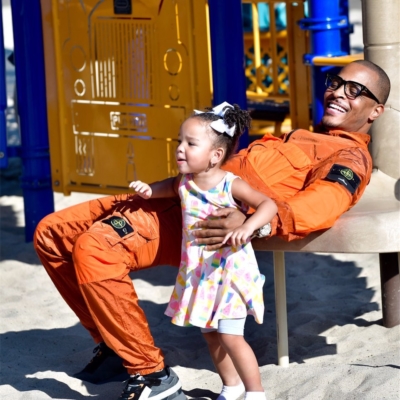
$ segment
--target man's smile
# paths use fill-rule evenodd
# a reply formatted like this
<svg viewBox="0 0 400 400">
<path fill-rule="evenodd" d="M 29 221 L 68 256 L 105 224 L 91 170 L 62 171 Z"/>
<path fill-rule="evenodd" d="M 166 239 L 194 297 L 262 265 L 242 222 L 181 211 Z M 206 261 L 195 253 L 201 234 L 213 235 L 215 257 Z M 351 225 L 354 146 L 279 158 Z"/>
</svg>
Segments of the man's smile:
<svg viewBox="0 0 400 400">
<path fill-rule="evenodd" d="M 331 110 L 335 112 L 344 113 L 346 113 L 348 110 L 344 107 L 343 106 L 338 104 L 337 102 L 336 102 L 331 101 L 327 102 L 326 110 Z"/>
</svg>

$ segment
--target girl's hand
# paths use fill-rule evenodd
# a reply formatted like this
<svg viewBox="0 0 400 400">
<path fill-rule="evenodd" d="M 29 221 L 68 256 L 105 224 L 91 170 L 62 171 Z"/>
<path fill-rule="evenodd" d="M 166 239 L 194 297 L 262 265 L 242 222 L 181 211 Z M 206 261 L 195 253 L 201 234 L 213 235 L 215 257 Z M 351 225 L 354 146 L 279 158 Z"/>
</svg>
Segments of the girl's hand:
<svg viewBox="0 0 400 400">
<path fill-rule="evenodd" d="M 224 244 L 229 242 L 232 246 L 240 246 L 241 244 L 245 244 L 252 235 L 254 231 L 250 228 L 245 226 L 240 226 L 242 227 L 237 228 L 233 231 L 229 233 L 225 236 L 223 241 L 222 243 Z"/>
<path fill-rule="evenodd" d="M 227 234 L 243 224 L 247 217 L 240 211 L 234 208 L 222 208 L 212 213 L 211 215 L 220 218 L 212 220 L 208 220 L 197 222 L 195 226 L 198 230 L 191 231 L 196 238 L 196 243 L 199 244 L 206 245 L 206 250 L 211 251 L 217 250 L 223 246 L 223 240 Z"/>
<path fill-rule="evenodd" d="M 149 199 L 152 195 L 152 191 L 151 187 L 147 184 L 143 182 L 139 181 L 134 181 L 129 184 L 129 185 L 130 188 L 134 189 L 139 196 L 145 199 Z"/>
</svg>

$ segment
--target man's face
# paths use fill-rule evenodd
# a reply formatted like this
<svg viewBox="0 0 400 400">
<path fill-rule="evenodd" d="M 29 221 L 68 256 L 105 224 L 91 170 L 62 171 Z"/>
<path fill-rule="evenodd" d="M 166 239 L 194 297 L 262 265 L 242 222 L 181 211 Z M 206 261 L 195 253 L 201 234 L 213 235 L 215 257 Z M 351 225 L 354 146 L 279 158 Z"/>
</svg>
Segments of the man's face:
<svg viewBox="0 0 400 400">
<path fill-rule="evenodd" d="M 338 129 L 350 132 L 358 132 L 367 133 L 372 123 L 383 111 L 384 107 L 363 93 L 354 99 L 349 99 L 344 92 L 344 84 L 336 90 L 331 90 L 327 89 L 324 95 L 324 114 L 321 121 L 323 126 L 329 130 Z M 338 75 L 344 80 L 357 82 L 365 86 L 374 94 L 378 92 L 377 87 L 378 75 L 374 72 L 362 65 L 355 63 L 345 66 Z"/>
</svg>

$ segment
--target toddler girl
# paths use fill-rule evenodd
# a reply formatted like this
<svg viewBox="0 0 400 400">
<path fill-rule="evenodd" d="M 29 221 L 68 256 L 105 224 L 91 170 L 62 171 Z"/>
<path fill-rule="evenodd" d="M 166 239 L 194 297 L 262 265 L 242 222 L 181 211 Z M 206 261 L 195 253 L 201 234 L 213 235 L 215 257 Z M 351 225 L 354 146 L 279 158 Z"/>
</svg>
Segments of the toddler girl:
<svg viewBox="0 0 400 400">
<path fill-rule="evenodd" d="M 245 400 L 265 399 L 257 361 L 253 351 L 244 339 L 244 328 L 246 316 L 252 314 L 258 323 L 262 323 L 264 310 L 262 289 L 264 277 L 260 274 L 250 240 L 255 230 L 270 222 L 277 212 L 277 207 L 272 200 L 254 189 L 238 177 L 220 168 L 235 150 L 240 136 L 249 125 L 251 119 L 248 112 L 225 102 L 205 112 L 197 111 L 182 123 L 179 135 L 179 144 L 176 151 L 176 159 L 179 172 L 178 176 L 148 185 L 137 180 L 129 185 L 144 199 L 180 196 L 183 216 L 183 233 L 181 262 L 174 290 L 165 314 L 171 317 L 173 323 L 180 326 L 200 326 L 214 363 L 223 383 L 223 389 L 217 400 L 235 400 L 246 390 Z M 241 226 L 225 236 L 223 243 L 229 244 L 214 251 L 207 251 L 205 246 L 197 245 L 192 232 L 197 221 L 211 218 L 212 212 L 221 207 L 232 207 L 244 209 L 249 206 L 256 211 Z"/>
</svg>

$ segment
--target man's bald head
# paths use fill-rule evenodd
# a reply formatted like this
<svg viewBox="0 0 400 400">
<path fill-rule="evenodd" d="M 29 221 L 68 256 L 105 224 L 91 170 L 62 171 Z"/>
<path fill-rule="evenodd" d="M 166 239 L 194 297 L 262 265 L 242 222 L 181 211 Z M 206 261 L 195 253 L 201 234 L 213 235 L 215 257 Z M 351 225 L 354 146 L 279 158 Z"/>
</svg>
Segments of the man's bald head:
<svg viewBox="0 0 400 400">
<path fill-rule="evenodd" d="M 381 104 L 385 104 L 389 96 L 391 87 L 390 79 L 386 73 L 382 68 L 370 61 L 364 60 L 359 60 L 352 62 L 361 65 L 367 68 L 372 71 L 376 74 L 378 78 L 375 82 L 371 82 L 370 90 L 374 93 L 379 100 L 380 100 Z"/>
</svg>

